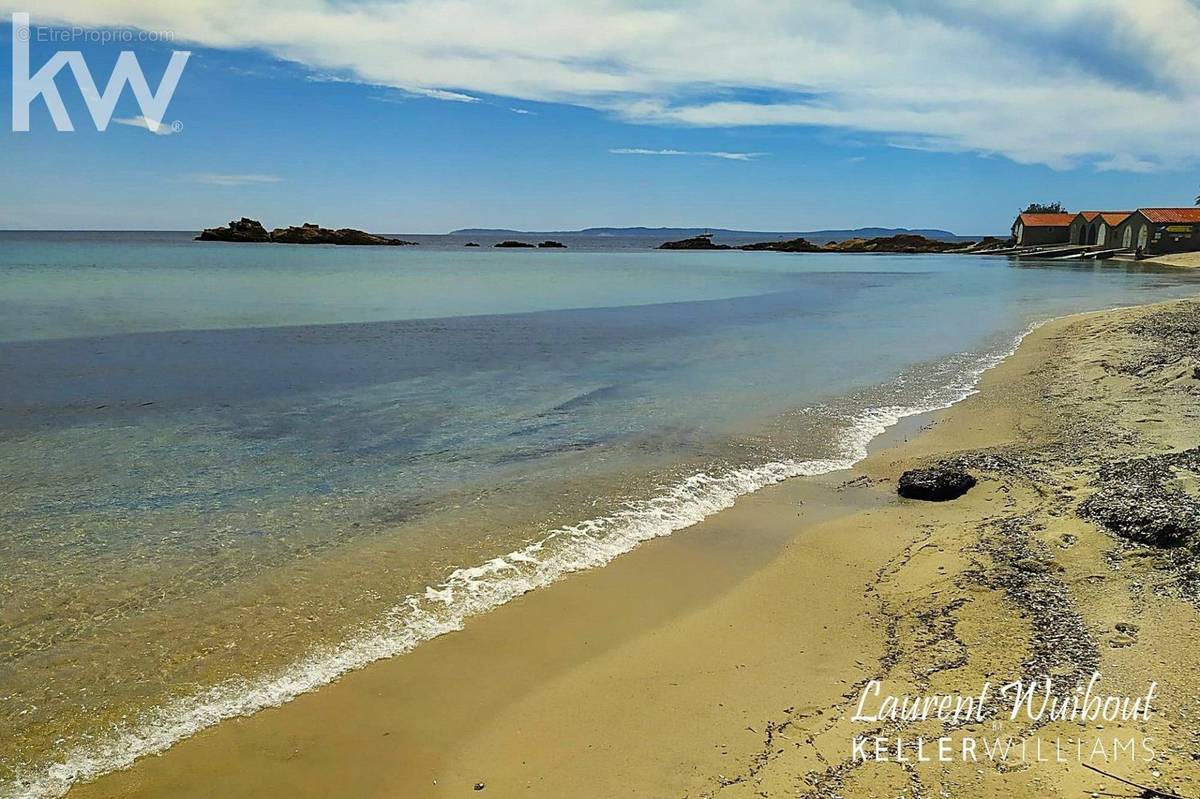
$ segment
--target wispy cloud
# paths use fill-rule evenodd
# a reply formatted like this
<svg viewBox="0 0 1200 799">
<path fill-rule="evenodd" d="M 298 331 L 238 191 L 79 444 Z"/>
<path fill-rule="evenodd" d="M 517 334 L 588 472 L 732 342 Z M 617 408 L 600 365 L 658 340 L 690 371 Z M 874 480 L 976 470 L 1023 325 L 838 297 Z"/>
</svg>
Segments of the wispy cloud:
<svg viewBox="0 0 1200 799">
<path fill-rule="evenodd" d="M 527 109 L 513 107 L 508 110 L 516 114 L 523 115 L 530 115 L 534 113 Z"/>
<path fill-rule="evenodd" d="M 1138 173 L 1147 173 L 1157 171 L 1159 166 L 1151 161 L 1127 155 L 1116 155 L 1111 158 L 1099 161 L 1095 167 L 1100 171 L 1122 171 Z"/>
<path fill-rule="evenodd" d="M 403 88 L 402 86 L 402 90 L 414 95 L 438 100 L 465 103 L 476 103 L 480 102 L 480 98 L 463 93 L 439 89 L 411 87 Z"/>
<path fill-rule="evenodd" d="M 640 124 L 707 127 L 800 126 L 836 131 L 839 135 L 872 134 L 913 147 L 1004 156 L 1020 163 L 1119 169 L 1182 168 L 1200 161 L 1200 131 L 1195 122 L 1200 100 L 1200 5 L 1194 0 L 996 0 L 983 4 L 956 0 L 857 0 L 853 2 L 696 0 L 685 4 L 616 0 L 547 4 L 518 0 L 380 0 L 369 3 L 310 0 L 294 11 L 274 1 L 198 0 L 193 3 L 152 3 L 145 0 L 39 0 L 39 15 L 68 24 L 174 31 L 178 38 L 214 48 L 257 48 L 325 74 L 442 100 L 469 102 L 485 95 L 524 101 L 576 104 Z"/>
<path fill-rule="evenodd" d="M 412 97 L 421 97 L 445 101 L 468 103 L 476 103 L 481 102 L 480 98 L 459 92 L 441 89 L 412 86 L 395 85 L 329 73 L 317 72 L 305 76 L 306 81 L 318 83 L 338 83 L 359 84 L 379 88 L 394 89 Z M 370 99 L 387 101 L 396 99 L 376 96 Z"/>
<path fill-rule="evenodd" d="M 196 173 L 190 176 L 194 182 L 210 185 L 227 187 L 272 184 L 282 182 L 284 178 L 273 175 L 246 173 L 240 174 Z"/>
<path fill-rule="evenodd" d="M 610 154 L 627 155 L 664 156 L 699 156 L 738 161 L 749 161 L 767 154 L 754 152 L 702 151 L 687 151 L 671 149 L 625 148 L 614 148 L 609 150 Z"/>
<path fill-rule="evenodd" d="M 115 118 L 111 120 L 114 123 L 127 126 L 142 128 L 160 136 L 168 136 L 179 132 L 182 128 L 178 123 L 172 124 L 156 121 L 144 116 L 138 116 L 129 118 Z"/>
</svg>

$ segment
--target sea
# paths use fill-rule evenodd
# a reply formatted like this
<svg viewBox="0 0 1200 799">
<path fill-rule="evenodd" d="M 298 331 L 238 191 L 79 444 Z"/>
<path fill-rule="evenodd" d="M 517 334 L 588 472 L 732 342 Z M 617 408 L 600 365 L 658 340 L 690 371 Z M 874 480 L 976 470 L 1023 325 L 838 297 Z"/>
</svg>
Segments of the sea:
<svg viewBox="0 0 1200 799">
<path fill-rule="evenodd" d="M 904 418 L 958 402 L 1037 323 L 1063 314 L 1195 295 L 1200 272 L 1116 262 L 1014 261 L 1002 257 L 659 251 L 653 238 L 559 237 L 566 249 L 496 249 L 497 237 L 411 236 L 412 248 L 199 243 L 183 232 L 0 232 L 0 797 L 53 797 L 80 781 L 127 765 L 223 720 L 276 706 L 379 659 L 399 656 L 507 601 L 577 570 L 598 568 L 652 538 L 677 534 L 749 493 L 785 479 L 851 467 L 874 437 Z"/>
</svg>

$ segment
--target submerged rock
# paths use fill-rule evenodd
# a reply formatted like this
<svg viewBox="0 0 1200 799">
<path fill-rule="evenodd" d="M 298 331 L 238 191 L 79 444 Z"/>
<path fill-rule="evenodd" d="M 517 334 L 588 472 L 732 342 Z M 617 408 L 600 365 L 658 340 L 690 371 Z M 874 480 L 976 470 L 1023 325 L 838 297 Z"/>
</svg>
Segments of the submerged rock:
<svg viewBox="0 0 1200 799">
<path fill-rule="evenodd" d="M 206 229 L 196 236 L 194 240 L 201 241 L 214 241 L 255 243 L 270 242 L 270 235 L 259 221 L 244 217 L 239 220 L 231 221 L 226 227 Z"/>
<path fill-rule="evenodd" d="M 712 234 L 702 234 L 691 238 L 663 243 L 657 249 L 716 250 L 727 250 L 732 249 L 729 245 L 714 244 L 712 240 Z"/>
<path fill-rule="evenodd" d="M 976 485 L 976 479 L 967 472 L 959 468 L 943 464 L 931 468 L 910 470 L 903 473 L 898 481 L 897 493 L 903 497 L 928 501 L 945 501 L 957 498 Z"/>
<path fill-rule="evenodd" d="M 492 245 L 497 248 L 534 248 L 535 245 L 523 242 L 512 240 L 506 240 Z"/>
</svg>

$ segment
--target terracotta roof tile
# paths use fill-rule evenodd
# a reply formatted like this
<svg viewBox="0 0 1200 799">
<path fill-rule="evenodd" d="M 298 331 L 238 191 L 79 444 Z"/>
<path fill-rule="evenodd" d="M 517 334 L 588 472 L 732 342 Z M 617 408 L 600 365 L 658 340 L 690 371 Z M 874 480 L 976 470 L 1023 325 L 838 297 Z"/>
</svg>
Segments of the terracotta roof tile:
<svg viewBox="0 0 1200 799">
<path fill-rule="evenodd" d="M 1022 223 L 1025 227 L 1068 227 L 1076 215 L 1071 213 L 1048 213 L 1044 214 L 1030 213 L 1022 213 L 1019 218 Z"/>
<path fill-rule="evenodd" d="M 1161 224 L 1193 224 L 1200 223 L 1200 207 L 1185 207 L 1181 208 L 1142 208 L 1137 210 L 1151 222 Z"/>
</svg>

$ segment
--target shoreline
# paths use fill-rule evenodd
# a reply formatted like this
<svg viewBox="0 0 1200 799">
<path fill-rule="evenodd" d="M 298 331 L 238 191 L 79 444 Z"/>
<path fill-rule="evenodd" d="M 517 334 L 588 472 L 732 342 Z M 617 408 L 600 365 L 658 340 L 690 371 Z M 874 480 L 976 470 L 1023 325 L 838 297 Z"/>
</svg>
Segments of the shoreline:
<svg viewBox="0 0 1200 799">
<path fill-rule="evenodd" d="M 619 786 L 700 796 L 770 780 L 783 760 L 762 749 L 763 737 L 835 711 L 864 679 L 905 661 L 899 618 L 887 620 L 894 574 L 904 574 L 908 591 L 925 603 L 953 589 L 940 583 L 970 561 L 966 546 L 928 551 L 936 526 L 957 544 L 996 502 L 1011 503 L 1037 492 L 988 478 L 962 501 L 934 506 L 897 501 L 890 487 L 900 466 L 949 452 L 1010 447 L 1030 438 L 1031 407 L 1017 407 L 1007 396 L 1042 371 L 1063 329 L 1145 309 L 1083 314 L 1050 322 L 1027 338 L 1014 355 L 984 374 L 978 393 L 948 409 L 915 439 L 870 455 L 848 472 L 780 483 L 748 495 L 680 535 L 647 542 L 603 569 L 578 573 L 467 622 L 465 631 L 430 641 L 403 657 L 377 663 L 281 707 L 223 723 L 178 745 L 164 755 L 77 787 L 71 796 L 141 795 L 145 796 L 274 793 L 322 795 L 335 787 L 351 795 L 462 795 L 478 783 L 500 794 L 610 796 Z M 815 743 L 791 770 L 830 761 Z M 1003 596 L 972 596 L 1003 616 Z M 838 719 L 816 731 L 809 741 L 834 734 Z M 994 665 L 1016 666 L 1005 653 L 994 653 Z M 1020 636 L 1005 620 L 993 634 Z"/>
<path fill-rule="evenodd" d="M 695 475 L 660 498 L 680 500 L 669 505 L 648 501 L 644 510 L 656 513 L 650 532 L 644 519 L 630 517 L 631 533 L 602 541 L 567 559 L 564 566 L 542 575 L 542 568 L 506 579 L 504 571 L 493 568 L 496 563 L 530 564 L 534 555 L 553 568 L 558 559 L 548 561 L 541 549 L 562 531 L 557 530 L 523 550 L 508 553 L 495 560 L 455 570 L 447 582 L 426 588 L 426 599 L 453 591 L 468 596 L 469 605 L 441 615 L 422 612 L 424 603 L 416 594 L 402 602 L 379 624 L 380 632 L 354 638 L 251 683 L 221 683 L 161 707 L 140 725 L 117 730 L 118 734 L 93 746 L 70 751 L 67 756 L 44 771 L 25 775 L 26 792 L 32 796 L 59 796 L 71 786 L 134 766 L 148 756 L 161 754 L 216 725 L 283 706 L 375 663 L 409 653 L 438 637 L 461 630 L 463 625 L 535 590 L 542 590 L 565 578 L 601 567 L 647 543 L 690 528 L 752 494 L 795 477 L 825 479 L 845 472 L 915 421 L 953 405 L 974 392 L 981 376 L 1015 351 L 1021 340 L 1042 323 L 1036 323 L 1017 335 L 1001 350 L 981 353 L 961 375 L 907 407 L 867 407 L 848 428 L 842 456 L 830 460 L 776 461 L 713 476 Z M 696 477 L 705 478 L 681 497 L 674 496 Z M 465 591 L 469 582 L 483 587 L 477 594 Z M 837 508 L 839 501 L 826 497 L 822 504 Z M 583 529 L 597 522 L 591 519 L 575 526 Z M 400 612 L 407 608 L 413 610 L 402 619 Z"/>
</svg>

